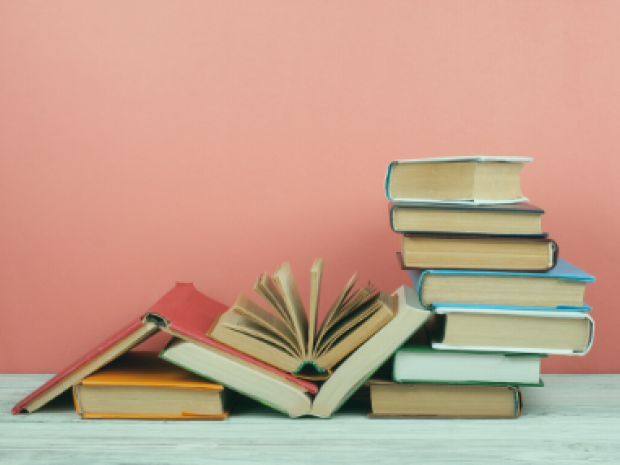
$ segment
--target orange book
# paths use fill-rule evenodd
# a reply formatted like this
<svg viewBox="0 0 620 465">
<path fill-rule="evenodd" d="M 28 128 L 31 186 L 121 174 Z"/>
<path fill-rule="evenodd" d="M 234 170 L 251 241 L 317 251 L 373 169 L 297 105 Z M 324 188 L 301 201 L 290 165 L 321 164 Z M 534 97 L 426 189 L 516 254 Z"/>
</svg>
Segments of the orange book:
<svg viewBox="0 0 620 465">
<path fill-rule="evenodd" d="M 210 382 L 203 378 L 159 358 L 157 352 L 129 352 L 74 385 L 73 390 L 74 401 L 78 414 L 83 418 L 118 419 L 211 419 L 216 420 L 225 419 L 229 414 L 230 395 L 228 390 L 222 385 Z"/>
</svg>

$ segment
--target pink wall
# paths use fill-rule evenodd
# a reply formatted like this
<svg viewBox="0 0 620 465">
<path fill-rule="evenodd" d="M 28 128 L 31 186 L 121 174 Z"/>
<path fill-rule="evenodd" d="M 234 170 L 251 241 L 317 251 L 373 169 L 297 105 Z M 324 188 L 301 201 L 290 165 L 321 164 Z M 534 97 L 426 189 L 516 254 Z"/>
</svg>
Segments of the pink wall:
<svg viewBox="0 0 620 465">
<path fill-rule="evenodd" d="M 477 154 L 533 157 L 535 161 L 523 171 L 523 191 L 535 203 L 545 208 L 544 227 L 560 244 L 561 254 L 598 278 L 585 292 L 598 326 L 593 350 L 585 357 L 552 357 L 544 363 L 545 372 L 584 373 L 620 372 L 617 341 L 620 312 L 618 308 L 620 129 L 620 2 L 614 1 L 319 1 L 73 1 L 33 2 L 4 0 L 0 5 L 0 372 L 54 372 L 153 303 L 177 281 L 194 281 L 200 290 L 229 305 L 240 291 L 249 292 L 257 274 L 289 259 L 307 297 L 308 271 L 315 256 L 326 258 L 326 299 L 331 299 L 354 270 L 389 292 L 408 280 L 394 259 L 400 238 L 389 229 L 383 186 L 384 171 L 392 159 Z"/>
</svg>

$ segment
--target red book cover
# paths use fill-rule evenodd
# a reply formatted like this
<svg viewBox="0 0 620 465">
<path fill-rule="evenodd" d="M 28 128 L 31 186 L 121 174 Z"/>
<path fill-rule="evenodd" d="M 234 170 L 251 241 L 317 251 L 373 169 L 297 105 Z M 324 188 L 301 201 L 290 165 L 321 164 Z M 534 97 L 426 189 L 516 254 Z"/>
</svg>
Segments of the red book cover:
<svg viewBox="0 0 620 465">
<path fill-rule="evenodd" d="M 165 295 L 142 316 L 129 324 L 82 356 L 43 385 L 23 399 L 13 407 L 12 413 L 16 414 L 25 409 L 31 412 L 39 408 L 69 388 L 74 384 L 156 333 L 158 329 L 196 343 L 208 345 L 250 362 L 301 386 L 314 395 L 318 392 L 318 387 L 313 383 L 302 380 L 207 337 L 207 332 L 218 315 L 228 309 L 225 305 L 218 302 L 201 293 L 190 283 L 179 283 Z"/>
</svg>

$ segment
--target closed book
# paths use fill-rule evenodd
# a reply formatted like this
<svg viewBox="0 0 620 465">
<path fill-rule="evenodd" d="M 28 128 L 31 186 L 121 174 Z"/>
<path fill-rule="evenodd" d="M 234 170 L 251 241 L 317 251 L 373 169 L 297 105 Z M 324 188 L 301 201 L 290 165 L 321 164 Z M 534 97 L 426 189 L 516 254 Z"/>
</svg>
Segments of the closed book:
<svg viewBox="0 0 620 465">
<path fill-rule="evenodd" d="M 32 413 L 86 377 L 155 334 L 160 330 L 178 338 L 207 347 L 212 347 L 227 354 L 229 357 L 243 360 L 249 364 L 271 372 L 273 376 L 282 378 L 297 385 L 302 389 L 310 393 L 318 393 L 318 387 L 313 383 L 299 379 L 210 338 L 205 335 L 219 314 L 227 309 L 225 305 L 212 299 L 201 293 L 190 283 L 179 283 L 166 294 L 145 313 L 139 317 L 135 318 L 127 325 L 86 353 L 40 387 L 16 404 L 12 410 L 13 415 L 25 410 Z"/>
<path fill-rule="evenodd" d="M 388 210 L 391 228 L 397 233 L 414 234 L 440 234 L 469 236 L 474 235 L 506 236 L 513 237 L 544 237 L 548 235 L 542 231 L 541 218 L 545 211 L 529 203 L 486 205 L 442 204 L 430 203 L 396 203 L 390 202 Z"/>
<path fill-rule="evenodd" d="M 594 320 L 585 312 L 554 312 L 498 309 L 500 310 L 486 309 L 437 307 L 436 316 L 431 333 L 432 348 L 440 350 L 463 350 L 493 352 L 531 353 L 538 354 L 542 353 L 564 355 L 585 355 L 591 348 L 594 336 Z"/>
<path fill-rule="evenodd" d="M 369 418 L 516 418 L 521 415 L 522 407 L 521 391 L 516 386 L 462 385 L 438 384 L 417 384 L 397 383 L 383 380 L 373 379 L 367 383 L 370 387 L 372 408 Z"/>
<path fill-rule="evenodd" d="M 542 272 L 551 270 L 557 264 L 558 254 L 558 247 L 554 240 L 546 238 L 501 237 L 493 236 L 466 236 L 439 234 L 422 234 L 410 235 L 402 235 L 400 256 L 402 268 L 407 269 L 440 269 L 447 270 L 452 269 L 469 270 Z"/>
<path fill-rule="evenodd" d="M 530 162 L 532 158 L 514 157 L 492 157 L 480 156 L 416 159 L 394 161 L 388 166 L 385 183 L 386 195 L 389 200 L 400 203 L 412 202 L 421 203 L 425 202 L 474 205 L 493 204 L 507 204 L 527 202 L 520 189 L 520 174 L 524 164 Z"/>
<path fill-rule="evenodd" d="M 413 289 L 402 286 L 393 295 L 395 302 L 395 316 L 338 365 L 331 376 L 322 384 L 316 396 L 310 397 L 307 391 L 261 370 L 251 370 L 243 360 L 235 359 L 215 348 L 175 339 L 159 355 L 167 361 L 222 384 L 233 390 L 258 400 L 294 418 L 307 415 L 323 418 L 330 418 L 344 402 L 413 334 L 430 318 L 433 312 L 421 308 Z"/>
<path fill-rule="evenodd" d="M 170 420 L 205 419 L 220 420 L 228 417 L 231 398 L 231 392 L 219 384 L 208 381 L 201 377 L 160 359 L 156 352 L 128 352 L 74 385 L 73 394 L 76 410 L 82 418 L 93 419 L 159 419 Z"/>
<path fill-rule="evenodd" d="M 420 301 L 425 308 L 444 307 L 506 309 L 519 309 L 553 311 L 565 311 L 581 312 L 591 310 L 583 301 L 587 282 L 592 282 L 596 279 L 565 260 L 558 258 L 556 266 L 547 272 L 490 271 L 476 270 L 408 270 L 409 275 Z"/>
<path fill-rule="evenodd" d="M 423 346 L 406 344 L 395 353 L 393 367 L 393 380 L 402 383 L 451 384 L 473 384 L 534 386 L 539 387 L 543 386 L 540 376 L 541 359 L 548 356 L 545 354 L 529 354 L 491 351 L 483 353 L 474 351 L 458 350 L 437 350 L 427 346 Z"/>
</svg>

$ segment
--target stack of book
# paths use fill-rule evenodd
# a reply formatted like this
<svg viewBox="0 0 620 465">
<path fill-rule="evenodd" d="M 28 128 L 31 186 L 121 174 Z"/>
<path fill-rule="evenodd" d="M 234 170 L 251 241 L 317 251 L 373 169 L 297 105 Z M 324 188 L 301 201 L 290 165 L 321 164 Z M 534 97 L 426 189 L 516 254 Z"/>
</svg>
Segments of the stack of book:
<svg viewBox="0 0 620 465">
<path fill-rule="evenodd" d="M 179 283 L 150 309 L 91 350 L 16 405 L 12 412 L 35 411 L 63 392 L 71 388 L 77 412 L 82 418 L 225 419 L 238 392 L 293 417 L 310 415 L 328 419 L 366 381 L 370 387 L 373 417 L 516 417 L 522 412 L 520 385 L 540 386 L 540 359 L 548 354 L 585 355 L 592 343 L 594 324 L 583 301 L 586 283 L 595 279 L 559 258 L 557 244 L 541 231 L 542 209 L 526 204 L 520 190 L 519 174 L 526 159 L 475 158 L 418 160 L 393 163 L 388 170 L 387 187 L 392 228 L 402 235 L 401 266 L 408 269 L 414 288 L 403 286 L 389 296 L 369 283 L 360 287 L 354 274 L 331 304 L 322 302 L 323 259 L 317 259 L 309 271 L 310 295 L 305 306 L 289 263 L 282 263 L 272 275 L 263 272 L 255 279 L 254 290 L 264 301 L 263 305 L 242 293 L 230 308 L 200 293 L 192 284 Z M 173 338 L 160 354 L 130 352 L 135 347 L 162 330 Z M 382 366 L 391 370 L 387 376 L 376 375 Z"/>
<path fill-rule="evenodd" d="M 585 355 L 593 343 L 594 323 L 583 300 L 586 284 L 595 279 L 558 256 L 558 246 L 541 229 L 543 210 L 526 202 L 520 190 L 520 173 L 528 158 L 477 157 L 398 161 L 389 166 L 386 181 L 391 227 L 402 235 L 401 250 L 397 255 L 401 266 L 408 271 L 417 298 L 423 307 L 434 311 L 435 315 L 416 336 L 397 352 L 392 362 L 392 378 L 370 380 L 373 416 L 494 417 L 518 417 L 523 403 L 518 386 L 540 386 L 540 362 L 547 354 Z"/>
</svg>

